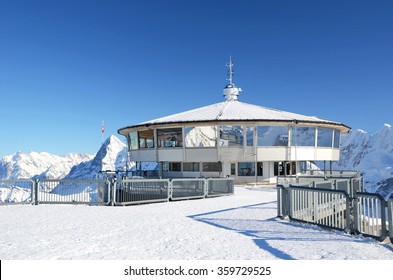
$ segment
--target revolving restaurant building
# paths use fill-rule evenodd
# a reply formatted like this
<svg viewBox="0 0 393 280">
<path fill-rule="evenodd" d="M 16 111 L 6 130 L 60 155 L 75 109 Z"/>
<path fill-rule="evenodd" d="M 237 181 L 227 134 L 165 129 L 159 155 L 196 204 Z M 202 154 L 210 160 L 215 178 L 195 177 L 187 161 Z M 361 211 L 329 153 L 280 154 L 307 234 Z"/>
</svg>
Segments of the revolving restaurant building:
<svg viewBox="0 0 393 280">
<path fill-rule="evenodd" d="M 338 161 L 340 155 L 339 146 L 341 133 L 348 133 L 350 128 L 344 124 L 319 118 L 271 109 L 238 101 L 238 95 L 241 90 L 232 83 L 232 62 L 229 61 L 229 83 L 223 90 L 225 101 L 196 109 L 125 127 L 118 130 L 118 134 L 126 136 L 129 150 L 129 160 L 137 162 L 137 168 L 144 162 L 158 162 L 159 166 L 158 176 L 163 178 L 184 177 L 223 177 L 230 176 L 234 178 L 236 183 L 258 182 L 275 183 L 278 175 L 292 175 L 304 171 L 308 161 L 329 161 L 331 166 L 332 161 Z"/>
</svg>

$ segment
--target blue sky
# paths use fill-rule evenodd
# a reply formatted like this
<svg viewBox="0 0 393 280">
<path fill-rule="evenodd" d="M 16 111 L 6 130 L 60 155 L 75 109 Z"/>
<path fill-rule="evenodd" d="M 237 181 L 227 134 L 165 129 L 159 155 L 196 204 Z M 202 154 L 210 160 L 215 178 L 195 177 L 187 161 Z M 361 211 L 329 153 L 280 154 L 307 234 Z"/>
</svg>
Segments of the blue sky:
<svg viewBox="0 0 393 280">
<path fill-rule="evenodd" d="M 307 115 L 314 115 L 371 132 L 378 130 L 385 123 L 393 123 L 393 1 L 292 1 L 288 0 L 252 1 L 118 1 L 73 1 L 34 1 L 2 0 L 0 7 L 0 157 L 20 151 L 45 151 L 61 155 L 71 152 L 95 153 L 101 145 L 101 120 L 105 121 L 105 137 L 117 133 L 117 129 L 140 122 L 223 101 L 222 90 L 227 82 L 225 64 L 231 54 L 235 64 L 234 82 L 243 89 L 239 101 Z"/>
</svg>

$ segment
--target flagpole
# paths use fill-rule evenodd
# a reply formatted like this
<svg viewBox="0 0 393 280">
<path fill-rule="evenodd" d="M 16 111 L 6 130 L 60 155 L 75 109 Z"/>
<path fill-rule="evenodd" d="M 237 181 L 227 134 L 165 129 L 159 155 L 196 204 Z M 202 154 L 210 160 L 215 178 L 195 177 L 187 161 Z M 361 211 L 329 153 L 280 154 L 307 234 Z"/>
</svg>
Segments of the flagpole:
<svg viewBox="0 0 393 280">
<path fill-rule="evenodd" d="M 102 145 L 104 141 L 104 131 L 105 133 L 104 125 L 104 121 L 102 121 L 102 125 L 101 129 L 102 135 Z"/>
</svg>

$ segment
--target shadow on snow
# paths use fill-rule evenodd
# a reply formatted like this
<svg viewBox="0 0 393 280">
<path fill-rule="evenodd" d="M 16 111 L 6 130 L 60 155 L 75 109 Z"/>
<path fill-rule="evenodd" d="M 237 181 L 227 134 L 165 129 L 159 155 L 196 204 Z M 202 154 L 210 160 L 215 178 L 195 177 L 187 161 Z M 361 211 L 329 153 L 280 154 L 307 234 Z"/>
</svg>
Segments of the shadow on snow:
<svg viewBox="0 0 393 280">
<path fill-rule="evenodd" d="M 247 214 L 246 210 L 266 211 L 267 210 L 276 210 L 276 201 L 262 203 L 230 208 L 209 212 L 192 215 L 188 216 L 188 218 L 222 229 L 236 232 L 243 235 L 251 238 L 255 244 L 261 249 L 268 252 L 279 259 L 288 260 L 295 260 L 296 258 L 288 253 L 274 246 L 275 241 L 283 241 L 285 247 L 285 241 L 328 242 L 346 242 L 349 240 L 343 235 L 337 235 L 313 225 L 309 225 L 293 223 L 282 221 L 272 215 L 266 219 L 260 219 L 245 218 Z M 320 232 L 321 238 L 316 238 L 316 232 Z M 352 242 L 363 242 L 365 241 L 353 239 Z M 219 215 L 225 213 L 225 218 Z M 229 219 L 227 214 L 233 217 Z M 329 233 L 329 239 L 325 236 Z"/>
</svg>

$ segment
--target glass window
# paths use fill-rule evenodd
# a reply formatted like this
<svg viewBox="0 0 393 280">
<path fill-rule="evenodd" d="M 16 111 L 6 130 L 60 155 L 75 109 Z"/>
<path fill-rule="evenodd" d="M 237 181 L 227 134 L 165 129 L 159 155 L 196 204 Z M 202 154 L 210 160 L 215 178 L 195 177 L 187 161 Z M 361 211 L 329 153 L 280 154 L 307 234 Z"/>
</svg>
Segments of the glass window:
<svg viewBox="0 0 393 280">
<path fill-rule="evenodd" d="M 253 162 L 238 162 L 238 176 L 255 176 L 255 163 Z"/>
<path fill-rule="evenodd" d="M 199 167 L 199 162 L 184 162 L 183 165 L 183 171 L 194 172 L 199 172 L 200 168 Z"/>
<path fill-rule="evenodd" d="M 313 127 L 294 127 L 292 130 L 292 145 L 295 146 L 315 146 L 315 128 Z"/>
<path fill-rule="evenodd" d="M 229 126 L 221 126 L 219 127 L 220 131 L 220 146 L 243 146 L 243 127 L 241 126 L 231 126 L 227 125 Z"/>
<path fill-rule="evenodd" d="M 129 150 L 137 150 L 138 148 L 138 136 L 137 131 L 131 131 L 133 132 L 129 132 Z"/>
<path fill-rule="evenodd" d="M 186 127 L 185 130 L 185 143 L 186 147 L 216 147 L 216 133 L 217 129 L 216 126 L 201 126 L 199 127 Z"/>
<path fill-rule="evenodd" d="M 263 176 L 263 162 L 257 162 L 257 176 Z"/>
<path fill-rule="evenodd" d="M 141 149 L 148 148 L 154 148 L 154 130 L 148 130 L 144 131 L 138 131 L 139 144 L 139 148 Z"/>
<path fill-rule="evenodd" d="M 282 162 L 274 162 L 274 176 L 284 175 L 284 170 Z"/>
<path fill-rule="evenodd" d="M 236 164 L 235 163 L 231 163 L 231 175 L 236 175 Z"/>
<path fill-rule="evenodd" d="M 254 146 L 254 127 L 246 127 L 246 145 L 249 146 Z"/>
<path fill-rule="evenodd" d="M 318 132 L 317 146 L 320 147 L 332 147 L 332 144 L 333 130 L 329 128 L 322 128 L 320 127 L 319 126 L 317 134 Z"/>
<path fill-rule="evenodd" d="M 222 170 L 221 162 L 203 162 L 202 165 L 202 171 L 207 172 L 221 172 Z"/>
<path fill-rule="evenodd" d="M 166 129 L 157 129 L 158 147 L 182 147 L 182 128 L 168 128 Z"/>
<path fill-rule="evenodd" d="M 334 130 L 334 148 L 339 148 L 340 144 L 340 132 L 338 130 Z"/>
<path fill-rule="evenodd" d="M 288 146 L 288 127 L 284 126 L 258 126 L 257 129 L 257 145 L 260 146 Z"/>
<path fill-rule="evenodd" d="M 290 167 L 290 162 L 274 162 L 274 176 L 290 175 L 291 168 Z M 296 174 L 296 162 L 292 162 L 292 174 Z"/>
<path fill-rule="evenodd" d="M 169 171 L 181 171 L 181 162 L 169 162 Z"/>
</svg>

